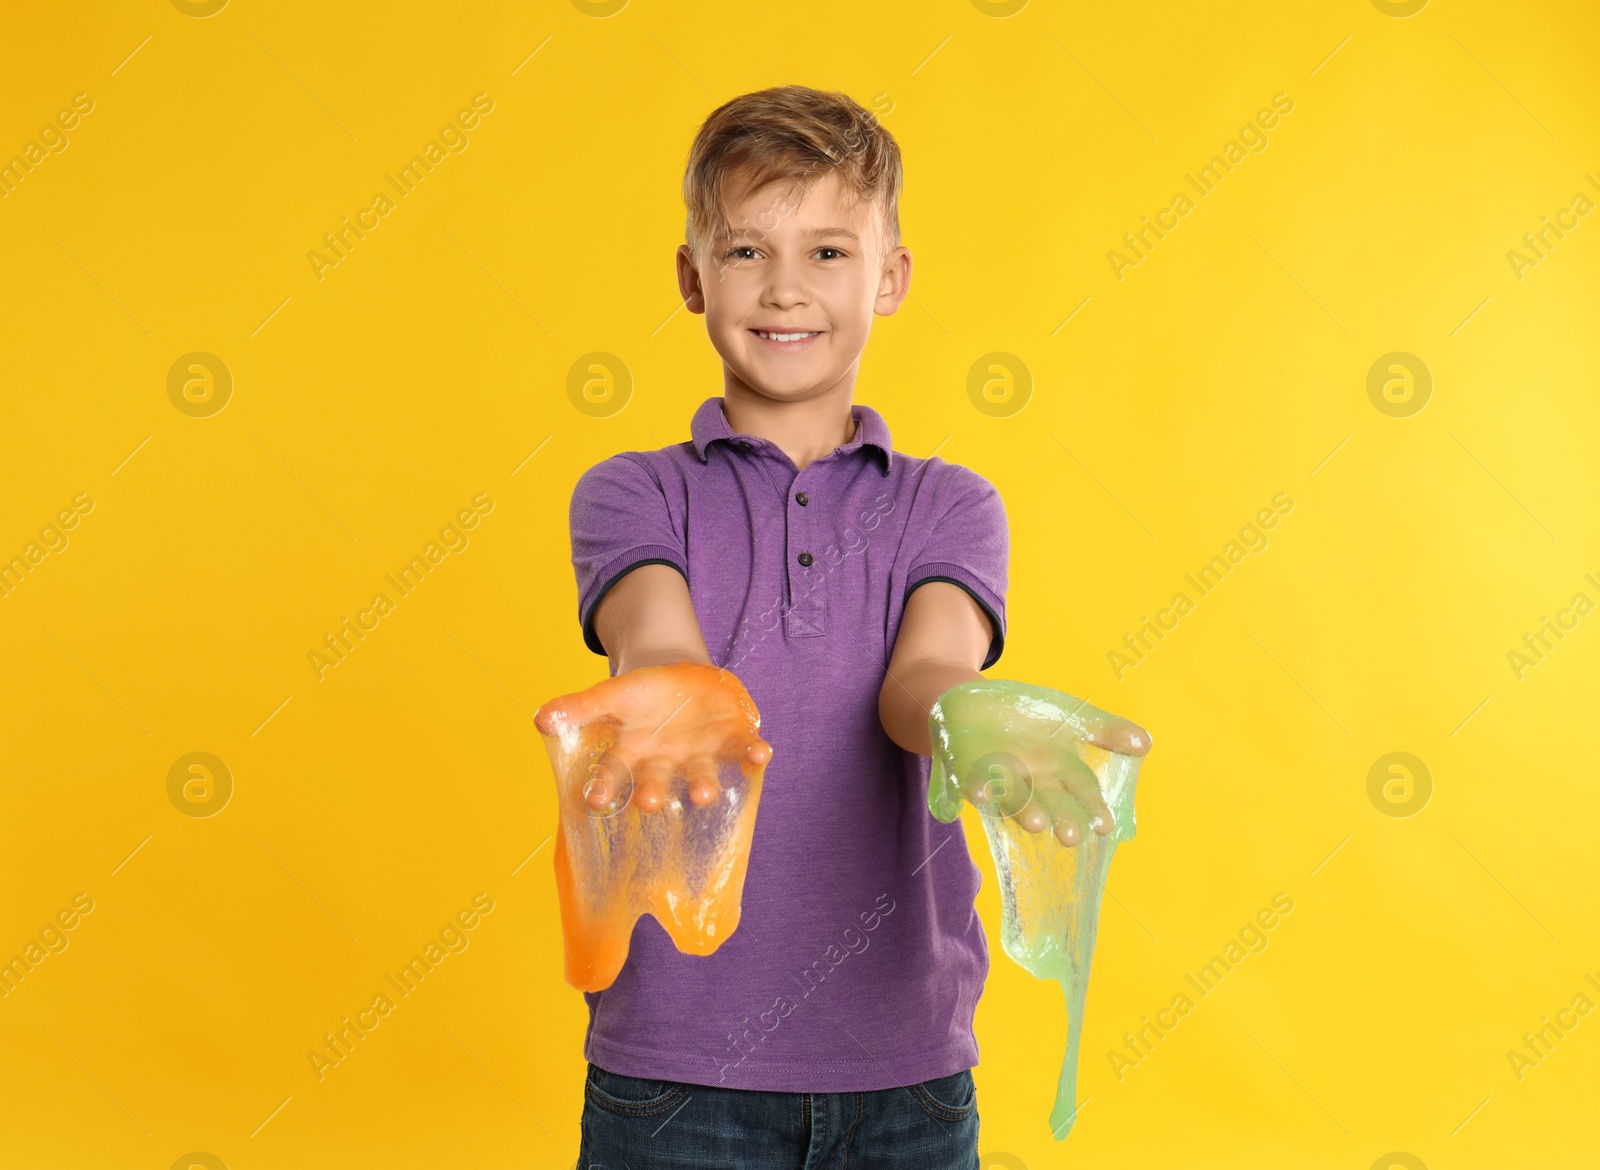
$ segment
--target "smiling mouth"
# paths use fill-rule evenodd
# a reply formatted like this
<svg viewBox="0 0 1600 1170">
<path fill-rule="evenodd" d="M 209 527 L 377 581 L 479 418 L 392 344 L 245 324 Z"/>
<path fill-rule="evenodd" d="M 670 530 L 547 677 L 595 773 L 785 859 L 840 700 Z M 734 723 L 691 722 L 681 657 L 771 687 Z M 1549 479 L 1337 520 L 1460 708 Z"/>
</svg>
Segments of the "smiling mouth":
<svg viewBox="0 0 1600 1170">
<path fill-rule="evenodd" d="M 785 343 L 804 341 L 820 335 L 820 331 L 797 331 L 783 332 L 755 329 L 749 330 L 764 340 Z"/>
</svg>

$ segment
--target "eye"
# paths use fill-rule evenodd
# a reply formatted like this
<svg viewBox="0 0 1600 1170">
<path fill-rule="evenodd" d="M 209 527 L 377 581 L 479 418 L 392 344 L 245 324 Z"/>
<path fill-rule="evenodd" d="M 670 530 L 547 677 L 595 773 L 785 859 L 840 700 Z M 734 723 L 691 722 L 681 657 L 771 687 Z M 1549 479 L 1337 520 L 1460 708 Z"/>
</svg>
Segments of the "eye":
<svg viewBox="0 0 1600 1170">
<path fill-rule="evenodd" d="M 730 248 L 726 254 L 726 258 L 741 259 L 750 259 L 754 258 L 755 249 L 747 244 Z M 741 255 L 741 253 L 749 253 L 750 255 Z"/>
<path fill-rule="evenodd" d="M 817 250 L 818 254 L 823 253 L 832 253 L 836 256 L 843 258 L 844 254 L 840 249 L 829 247 L 824 247 Z M 822 257 L 826 259 L 830 257 Z"/>
</svg>

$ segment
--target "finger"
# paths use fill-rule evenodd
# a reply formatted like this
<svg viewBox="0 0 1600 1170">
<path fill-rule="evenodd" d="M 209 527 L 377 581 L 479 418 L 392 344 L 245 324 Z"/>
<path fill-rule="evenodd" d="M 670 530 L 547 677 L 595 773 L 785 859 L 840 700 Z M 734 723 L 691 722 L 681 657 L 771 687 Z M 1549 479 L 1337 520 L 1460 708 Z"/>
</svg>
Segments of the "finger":
<svg viewBox="0 0 1600 1170">
<path fill-rule="evenodd" d="M 544 735 L 553 736 L 558 734 L 558 727 L 564 718 L 564 696 L 546 702 L 535 712 L 534 719 L 537 730 Z"/>
<path fill-rule="evenodd" d="M 1033 790 L 1033 805 L 1040 813 L 1040 832 L 1049 828 L 1063 845 L 1073 846 L 1080 842 L 1086 830 L 1086 820 L 1079 802 L 1051 776 L 1040 777 Z"/>
<path fill-rule="evenodd" d="M 673 761 L 664 757 L 656 756 L 642 760 L 636 772 L 633 802 L 642 814 L 657 812 L 665 801 L 674 769 Z"/>
<path fill-rule="evenodd" d="M 1139 757 L 1147 754 L 1152 745 L 1152 740 L 1148 732 L 1137 724 L 1127 720 L 1120 720 L 1116 726 L 1108 729 L 1104 740 L 1100 745 L 1111 751 L 1121 754 Z"/>
<path fill-rule="evenodd" d="M 591 810 L 598 812 L 606 808 L 610 803 L 616 786 L 608 771 L 597 763 L 589 765 L 586 777 L 581 786 L 582 799 Z"/>
<path fill-rule="evenodd" d="M 1148 752 L 1152 742 L 1147 731 L 1131 721 L 1084 702 L 1060 713 L 1064 728 L 1069 729 L 1075 737 L 1108 751 L 1129 755 L 1141 756 Z"/>
<path fill-rule="evenodd" d="M 748 731 L 741 731 L 730 734 L 724 743 L 723 754 L 738 761 L 743 768 L 756 767 L 763 767 L 770 762 L 773 753 L 771 746 L 756 733 Z"/>
<path fill-rule="evenodd" d="M 1058 842 L 1065 847 L 1074 848 L 1081 844 L 1089 834 L 1091 819 L 1082 802 L 1060 784 L 1058 779 L 1052 777 L 1040 783 L 1045 795 L 1043 803 L 1053 811 L 1052 832 Z"/>
<path fill-rule="evenodd" d="M 582 797 L 592 811 L 609 816 L 629 802 L 633 789 L 633 772 L 627 757 L 619 753 L 606 751 L 587 765 L 581 788 Z"/>
<path fill-rule="evenodd" d="M 1015 811 L 1008 814 L 1021 828 L 1030 833 L 1037 834 L 1048 830 L 1052 823 L 1052 814 L 1040 798 L 1039 791 L 1035 788 L 1029 791 L 1028 799 Z"/>
<path fill-rule="evenodd" d="M 1064 726 L 1077 738 L 1092 745 L 1119 754 L 1142 755 L 1149 750 L 1149 736 L 1142 728 L 1128 720 L 1101 712 L 1099 718 L 1085 721 L 1081 719 L 1069 720 Z"/>
<path fill-rule="evenodd" d="M 1115 826 L 1115 819 L 1101 792 L 1098 778 L 1085 762 L 1075 755 L 1068 755 L 1063 759 L 1056 779 L 1065 790 L 1077 801 L 1086 817 L 1088 826 L 1101 836 L 1110 833 Z"/>
<path fill-rule="evenodd" d="M 982 757 L 966 770 L 962 778 L 962 789 L 967 799 L 982 811 L 995 816 L 1015 816 L 1027 806 L 1033 794 L 1034 786 L 1032 771 L 1022 759 L 1005 752 L 996 752 Z"/>
<path fill-rule="evenodd" d="M 752 734 L 748 737 L 744 750 L 745 758 L 752 764 L 764 766 L 772 760 L 773 752 L 771 745 L 758 736 Z"/>
<path fill-rule="evenodd" d="M 569 729 L 581 726 L 605 714 L 605 710 L 587 690 L 557 697 L 544 703 L 535 714 L 536 727 L 542 733 L 548 735 L 561 735 Z"/>
<path fill-rule="evenodd" d="M 706 807 L 716 799 L 721 790 L 715 761 L 709 755 L 699 754 L 690 757 L 685 766 L 685 772 L 688 782 L 690 800 L 698 807 Z"/>
</svg>

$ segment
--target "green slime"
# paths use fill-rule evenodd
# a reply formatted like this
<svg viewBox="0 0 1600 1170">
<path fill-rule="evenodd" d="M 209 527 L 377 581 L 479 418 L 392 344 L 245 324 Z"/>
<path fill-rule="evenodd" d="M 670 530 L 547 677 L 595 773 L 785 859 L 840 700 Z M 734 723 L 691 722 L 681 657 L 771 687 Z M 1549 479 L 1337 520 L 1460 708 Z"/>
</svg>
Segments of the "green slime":
<svg viewBox="0 0 1600 1170">
<path fill-rule="evenodd" d="M 1123 721 L 1063 691 L 1006 680 L 985 679 L 949 688 L 929 711 L 932 765 L 928 794 L 929 811 L 943 823 L 957 821 L 965 798 L 979 811 L 999 878 L 1003 914 L 1002 944 L 1006 954 L 1036 977 L 1059 982 L 1067 1004 L 1068 1036 L 1049 1125 L 1056 1140 L 1064 1140 L 1075 1122 L 1077 1068 L 1084 1002 L 1105 882 L 1116 845 L 1135 836 L 1134 797 L 1142 757 L 1119 754 L 1086 742 L 1086 737 Z M 1105 837 L 1089 828 L 1075 847 L 1062 845 L 1051 831 L 1029 832 L 1012 818 L 1034 798 L 1034 785 L 1053 772 L 1047 760 L 1072 752 L 1092 771 L 1116 824 Z"/>
</svg>

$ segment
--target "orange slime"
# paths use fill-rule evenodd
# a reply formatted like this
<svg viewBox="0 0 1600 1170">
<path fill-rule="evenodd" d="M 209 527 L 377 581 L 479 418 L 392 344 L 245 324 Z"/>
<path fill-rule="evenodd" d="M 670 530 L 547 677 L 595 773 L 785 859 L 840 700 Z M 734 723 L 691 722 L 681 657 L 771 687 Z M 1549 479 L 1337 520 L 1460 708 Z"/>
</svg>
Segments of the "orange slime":
<svg viewBox="0 0 1600 1170">
<path fill-rule="evenodd" d="M 581 991 L 609 988 L 625 963 L 635 922 L 646 913 L 656 918 L 681 952 L 703 956 L 713 953 L 738 925 L 742 892 L 764 773 L 772 749 L 758 736 L 759 714 L 745 687 L 727 670 L 692 662 L 636 669 L 545 704 L 535 716 L 556 778 L 559 822 L 554 858 L 565 949 L 565 979 Z"/>
</svg>

